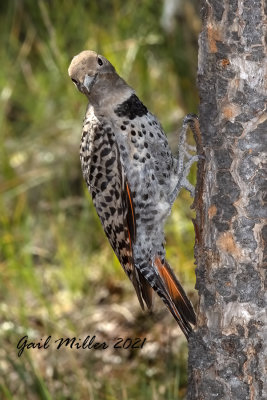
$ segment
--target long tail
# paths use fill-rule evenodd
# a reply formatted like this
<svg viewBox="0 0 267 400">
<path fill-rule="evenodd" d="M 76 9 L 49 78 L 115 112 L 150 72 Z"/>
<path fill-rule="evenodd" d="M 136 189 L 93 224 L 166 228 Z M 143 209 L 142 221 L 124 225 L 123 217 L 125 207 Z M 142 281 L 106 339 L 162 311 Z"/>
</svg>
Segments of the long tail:
<svg viewBox="0 0 267 400">
<path fill-rule="evenodd" d="M 187 339 L 192 331 L 191 324 L 196 325 L 196 316 L 192 305 L 175 275 L 168 263 L 166 261 L 162 262 L 160 258 L 156 257 L 153 264 L 154 268 L 143 264 L 138 268 L 147 281 L 162 299 L 174 317 Z"/>
</svg>

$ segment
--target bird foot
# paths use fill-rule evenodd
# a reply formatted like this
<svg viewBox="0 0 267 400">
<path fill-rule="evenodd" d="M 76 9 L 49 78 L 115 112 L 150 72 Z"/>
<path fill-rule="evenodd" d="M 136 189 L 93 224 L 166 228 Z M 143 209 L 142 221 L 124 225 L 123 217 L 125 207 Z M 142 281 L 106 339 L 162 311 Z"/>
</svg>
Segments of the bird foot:
<svg viewBox="0 0 267 400">
<path fill-rule="evenodd" d="M 176 173 L 178 178 L 176 186 L 170 196 L 171 205 L 175 201 L 181 189 L 184 188 L 189 191 L 192 197 L 194 197 L 195 189 L 193 185 L 189 182 L 187 178 L 190 171 L 192 165 L 199 160 L 205 158 L 201 155 L 192 155 L 188 152 L 196 150 L 194 146 L 190 146 L 186 141 L 186 136 L 188 127 L 195 123 L 198 119 L 196 115 L 192 114 L 188 114 L 184 119 L 182 129 L 180 134 L 178 150 L 177 171 Z"/>
</svg>

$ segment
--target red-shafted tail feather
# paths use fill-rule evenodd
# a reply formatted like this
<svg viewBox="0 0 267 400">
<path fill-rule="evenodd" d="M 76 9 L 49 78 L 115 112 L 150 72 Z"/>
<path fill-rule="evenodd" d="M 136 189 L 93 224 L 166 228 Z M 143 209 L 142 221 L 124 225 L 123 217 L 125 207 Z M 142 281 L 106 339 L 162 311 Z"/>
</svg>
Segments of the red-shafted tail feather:
<svg viewBox="0 0 267 400">
<path fill-rule="evenodd" d="M 171 301 L 168 301 L 169 299 L 165 299 L 168 307 L 184 333 L 187 338 L 192 329 L 190 323 L 196 325 L 196 318 L 194 310 L 192 305 L 179 282 L 168 263 L 166 261 L 162 262 L 160 258 L 156 256 L 154 263 L 154 265 L 157 269 L 166 289 L 168 296 Z"/>
</svg>

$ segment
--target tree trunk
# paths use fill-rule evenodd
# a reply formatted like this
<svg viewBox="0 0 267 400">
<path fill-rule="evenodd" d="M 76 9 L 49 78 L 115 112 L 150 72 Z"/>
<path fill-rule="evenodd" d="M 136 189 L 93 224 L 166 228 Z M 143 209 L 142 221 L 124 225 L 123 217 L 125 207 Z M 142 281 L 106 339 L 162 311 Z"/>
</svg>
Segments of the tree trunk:
<svg viewBox="0 0 267 400">
<path fill-rule="evenodd" d="M 195 227 L 196 235 L 195 254 L 197 262 L 197 288 L 199 295 L 198 325 L 189 343 L 189 371 L 188 400 L 204 399 L 245 400 L 267 399 L 267 372 L 264 366 L 267 360 L 266 325 L 264 282 L 266 275 L 264 269 L 264 240 L 267 236 L 267 231 L 264 220 L 264 155 L 267 145 L 266 80 L 267 58 L 266 44 L 264 40 L 264 0 L 202 0 L 203 29 L 199 39 L 199 58 L 198 81 L 200 97 L 200 123 L 206 161 L 199 164 L 197 194 L 195 202 L 196 214 Z"/>
</svg>

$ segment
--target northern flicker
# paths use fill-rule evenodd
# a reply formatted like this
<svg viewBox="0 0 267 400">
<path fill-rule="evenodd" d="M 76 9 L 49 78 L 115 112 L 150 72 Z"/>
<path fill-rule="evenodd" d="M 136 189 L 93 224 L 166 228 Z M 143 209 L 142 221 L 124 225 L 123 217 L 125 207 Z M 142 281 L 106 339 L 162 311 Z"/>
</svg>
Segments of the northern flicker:
<svg viewBox="0 0 267 400">
<path fill-rule="evenodd" d="M 92 196 L 93 202 L 107 237 L 118 259 L 134 287 L 142 309 L 146 306 L 151 310 L 153 289 L 167 306 L 187 338 L 192 330 L 191 324 L 196 324 L 195 312 L 181 285 L 165 258 L 164 240 L 164 223 L 182 186 L 194 194 L 194 188 L 186 179 L 191 166 L 199 156 L 189 156 L 185 148 L 185 140 L 188 117 L 185 121 L 180 138 L 179 153 L 177 159 L 172 155 L 166 137 L 158 120 L 139 99 L 132 88 L 117 74 L 114 67 L 107 59 L 93 51 L 84 51 L 73 58 L 68 71 L 70 77 L 80 92 L 86 95 L 89 102 L 83 124 L 80 152 L 80 159 L 84 179 Z"/>
</svg>

